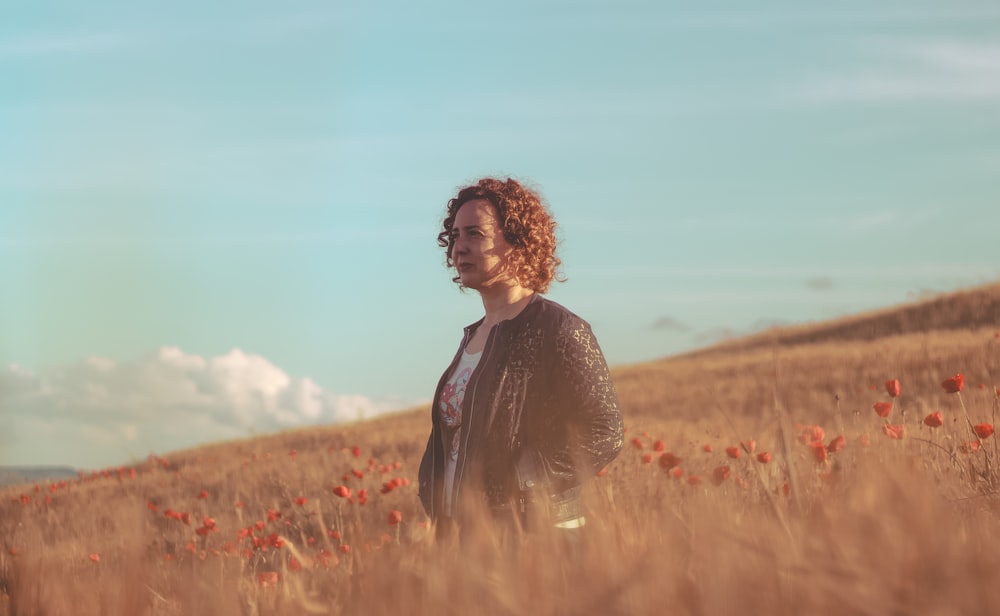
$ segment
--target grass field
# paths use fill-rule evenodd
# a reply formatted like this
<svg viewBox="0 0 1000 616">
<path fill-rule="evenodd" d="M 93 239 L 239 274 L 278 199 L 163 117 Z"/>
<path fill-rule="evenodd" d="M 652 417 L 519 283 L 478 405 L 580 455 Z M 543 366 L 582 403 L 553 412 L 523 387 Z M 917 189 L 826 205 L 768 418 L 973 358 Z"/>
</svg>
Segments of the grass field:
<svg viewBox="0 0 1000 616">
<path fill-rule="evenodd" d="M 252 614 L 987 614 L 1000 612 L 993 585 L 1000 576 L 1000 484 L 998 437 L 987 435 L 1000 412 L 1000 284 L 840 321 L 767 332 L 699 352 L 614 370 L 626 422 L 626 449 L 587 489 L 587 524 L 581 545 L 567 547 L 558 531 L 499 538 L 491 528 L 470 529 L 461 545 L 436 543 L 416 496 L 416 470 L 429 428 L 429 409 L 419 409 L 355 425 L 303 430 L 154 456 L 141 465 L 98 471 L 64 483 L 13 486 L 0 490 L 0 616 L 35 614 L 221 615 Z"/>
</svg>

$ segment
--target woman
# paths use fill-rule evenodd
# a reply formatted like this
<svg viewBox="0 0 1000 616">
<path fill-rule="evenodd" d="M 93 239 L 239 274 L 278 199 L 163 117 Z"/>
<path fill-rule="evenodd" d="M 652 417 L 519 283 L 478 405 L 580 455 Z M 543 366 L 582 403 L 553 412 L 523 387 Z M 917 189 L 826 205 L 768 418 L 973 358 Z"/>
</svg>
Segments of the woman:
<svg viewBox="0 0 1000 616">
<path fill-rule="evenodd" d="M 538 195 L 515 181 L 487 178 L 461 190 L 449 203 L 438 242 L 447 252 L 446 265 L 455 268 L 458 286 L 479 292 L 486 315 L 466 328 L 457 353 L 438 383 L 432 406 L 432 429 L 419 471 L 421 501 L 442 535 L 456 523 L 460 527 L 488 507 L 500 519 L 512 520 L 518 528 L 550 523 L 561 528 L 579 528 L 584 522 L 580 499 L 580 484 L 614 459 L 623 445 L 623 425 L 616 392 L 605 360 L 588 323 L 560 305 L 543 297 L 561 262 L 555 255 L 555 223 Z"/>
</svg>

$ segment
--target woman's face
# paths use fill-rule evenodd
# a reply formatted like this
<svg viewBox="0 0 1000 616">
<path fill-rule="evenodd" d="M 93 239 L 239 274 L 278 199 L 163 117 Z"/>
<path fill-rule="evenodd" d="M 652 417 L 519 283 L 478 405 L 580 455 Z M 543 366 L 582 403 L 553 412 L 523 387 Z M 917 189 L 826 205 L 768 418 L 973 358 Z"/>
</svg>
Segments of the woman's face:
<svg viewBox="0 0 1000 616">
<path fill-rule="evenodd" d="M 504 238 L 501 225 L 496 218 L 495 208 L 489 201 L 482 199 L 467 201 L 461 206 L 456 214 L 451 233 L 454 244 L 451 250 L 451 257 L 463 286 L 474 290 L 481 291 L 497 284 L 509 284 L 511 280 L 505 271 L 504 265 L 513 248 Z"/>
</svg>

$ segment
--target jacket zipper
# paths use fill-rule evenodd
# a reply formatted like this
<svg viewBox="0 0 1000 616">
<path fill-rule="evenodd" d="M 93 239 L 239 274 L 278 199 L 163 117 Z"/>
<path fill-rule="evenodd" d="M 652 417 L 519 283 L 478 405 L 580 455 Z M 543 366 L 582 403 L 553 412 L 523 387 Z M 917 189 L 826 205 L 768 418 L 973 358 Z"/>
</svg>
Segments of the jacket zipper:
<svg viewBox="0 0 1000 616">
<path fill-rule="evenodd" d="M 458 464 L 452 490 L 452 514 L 458 510 L 455 506 L 459 501 L 468 448 L 468 441 L 471 434 L 471 430 L 475 398 L 482 373 L 481 368 L 487 363 L 495 339 L 503 322 L 494 326 L 489 333 L 482 356 L 471 377 L 476 377 L 472 389 L 472 395 L 470 399 L 468 388 L 462 405 L 463 407 L 462 428 L 464 432 L 460 449 L 460 459 L 455 462 Z M 469 405 L 466 413 L 465 404 L 467 400 Z M 462 352 L 465 345 L 463 343 Z"/>
</svg>

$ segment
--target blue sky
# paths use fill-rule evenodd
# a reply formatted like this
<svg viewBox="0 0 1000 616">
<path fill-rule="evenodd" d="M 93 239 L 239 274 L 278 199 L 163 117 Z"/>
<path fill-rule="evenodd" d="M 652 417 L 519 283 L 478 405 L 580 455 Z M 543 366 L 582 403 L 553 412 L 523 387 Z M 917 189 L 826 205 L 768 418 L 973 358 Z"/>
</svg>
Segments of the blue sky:
<svg viewBox="0 0 1000 616">
<path fill-rule="evenodd" d="M 426 401 L 459 340 L 461 327 L 482 314 L 478 297 L 455 290 L 435 241 L 444 205 L 458 187 L 485 175 L 512 176 L 538 187 L 558 219 L 566 281 L 549 294 L 591 322 L 613 366 L 659 358 L 770 324 L 823 320 L 1000 278 L 997 194 L 1000 175 L 1000 8 L 992 2 L 697 3 L 661 2 L 441 2 L 149 3 L 97 1 L 4 4 L 0 15 L 0 463 L 105 466 L 211 440 L 365 416 Z"/>
</svg>

